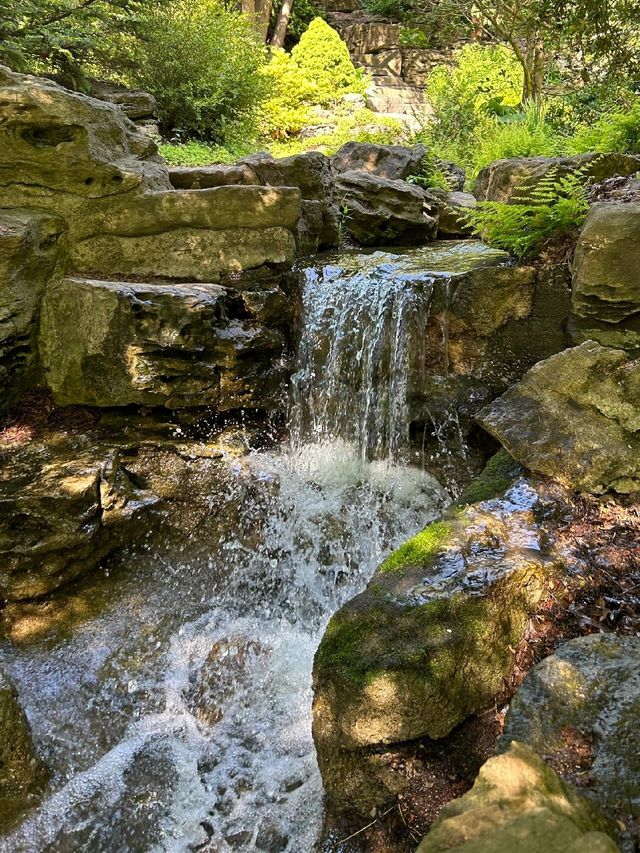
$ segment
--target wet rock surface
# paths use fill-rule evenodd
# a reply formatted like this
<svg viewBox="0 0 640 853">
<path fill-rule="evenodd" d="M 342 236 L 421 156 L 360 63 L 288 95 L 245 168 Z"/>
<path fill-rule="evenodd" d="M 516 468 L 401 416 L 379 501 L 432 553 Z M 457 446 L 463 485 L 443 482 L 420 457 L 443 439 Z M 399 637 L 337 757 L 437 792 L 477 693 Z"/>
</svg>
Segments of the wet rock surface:
<svg viewBox="0 0 640 853">
<path fill-rule="evenodd" d="M 543 760 L 524 744 L 513 742 L 505 754 L 490 759 L 481 769 L 473 788 L 461 798 L 453 801 L 445 807 L 429 833 L 418 847 L 418 853 L 433 853 L 444 850 L 459 849 L 473 853 L 488 851 L 495 853 L 511 853 L 516 850 L 538 853 L 613 853 L 619 849 L 609 834 L 610 826 L 600 813 L 571 786 L 563 782 Z"/>
<path fill-rule="evenodd" d="M 640 774 L 640 739 L 637 722 L 640 717 L 640 637 L 595 634 L 568 641 L 535 667 L 527 676 L 513 698 L 505 723 L 505 731 L 500 743 L 505 750 L 511 740 L 521 740 L 542 756 L 562 775 L 581 788 L 584 795 L 606 813 L 619 819 L 617 830 L 623 842 L 633 844 L 628 831 L 633 831 L 632 823 L 640 814 L 640 792 L 637 785 Z"/>
<path fill-rule="evenodd" d="M 518 384 L 512 387 L 479 415 L 479 422 L 492 434 L 526 467 L 554 478 L 576 490 L 598 493 L 614 490 L 625 494 L 640 490 L 640 362 L 629 357 L 624 351 L 600 346 L 594 342 L 585 342 L 535 365 Z"/>
<path fill-rule="evenodd" d="M 36 801 L 47 779 L 47 771 L 35 751 L 28 721 L 20 705 L 16 689 L 6 674 L 0 668 L 0 831 L 4 830 L 18 819 L 21 813 Z"/>
<path fill-rule="evenodd" d="M 640 203 L 619 201 L 597 203 L 591 209 L 578 239 L 573 264 L 572 310 L 574 315 L 574 329 L 579 341 L 593 339 L 604 345 L 619 346 L 632 350 L 640 347 L 640 286 L 635 272 L 640 264 Z"/>
</svg>

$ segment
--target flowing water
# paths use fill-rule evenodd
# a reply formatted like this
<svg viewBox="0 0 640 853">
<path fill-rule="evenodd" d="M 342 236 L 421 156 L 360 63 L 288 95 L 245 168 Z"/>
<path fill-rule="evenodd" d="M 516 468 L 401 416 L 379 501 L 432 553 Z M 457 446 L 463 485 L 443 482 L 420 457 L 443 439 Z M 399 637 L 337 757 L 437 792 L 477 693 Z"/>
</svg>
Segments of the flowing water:
<svg viewBox="0 0 640 853">
<path fill-rule="evenodd" d="M 209 850 L 312 851 L 322 823 L 322 790 L 311 737 L 311 673 L 313 656 L 327 621 L 340 604 L 362 589 L 383 557 L 432 519 L 448 501 L 444 489 L 427 472 L 399 462 L 407 437 L 406 382 L 413 337 L 428 312 L 434 274 L 454 267 L 475 252 L 474 244 L 451 244 L 397 255 L 381 253 L 346 258 L 308 271 L 298 366 L 293 384 L 292 444 L 221 461 L 220 489 L 210 499 L 233 517 L 233 533 L 213 542 L 206 558 L 189 558 L 188 542 L 180 559 L 155 552 L 132 555 L 116 577 L 94 576 L 85 586 L 86 613 L 69 630 L 53 629 L 25 642 L 1 646 L 0 662 L 16 683 L 39 749 L 53 772 L 45 798 L 0 843 L 2 851 L 158 851 Z M 70 597 L 78 611 L 81 593 Z"/>
</svg>

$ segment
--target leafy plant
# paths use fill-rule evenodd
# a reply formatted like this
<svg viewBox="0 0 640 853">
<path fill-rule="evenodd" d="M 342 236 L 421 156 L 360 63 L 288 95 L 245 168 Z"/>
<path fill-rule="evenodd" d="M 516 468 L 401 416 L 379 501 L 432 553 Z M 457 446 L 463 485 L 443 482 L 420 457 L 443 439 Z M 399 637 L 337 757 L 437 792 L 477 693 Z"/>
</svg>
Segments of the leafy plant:
<svg viewBox="0 0 640 853">
<path fill-rule="evenodd" d="M 337 113 L 338 118 L 335 127 L 325 133 L 303 138 L 294 138 L 275 142 L 269 146 L 270 152 L 277 157 L 283 157 L 311 150 L 319 150 L 328 155 L 332 155 L 347 142 L 351 141 L 381 144 L 393 144 L 401 142 L 406 132 L 403 124 L 396 119 L 375 113 L 365 108 L 353 112 Z"/>
<path fill-rule="evenodd" d="M 476 173 L 485 165 L 496 160 L 505 158 L 539 156 L 553 156 L 561 153 L 562 143 L 553 127 L 546 119 L 546 106 L 529 101 L 521 111 L 513 112 L 501 117 L 495 117 L 492 123 L 483 125 L 480 132 L 476 134 L 476 144 L 471 173 Z"/>
<path fill-rule="evenodd" d="M 221 143 L 255 134 L 255 125 L 258 106 L 265 94 L 265 81 L 260 71 L 266 59 L 265 47 L 257 42 L 249 18 L 226 7 L 221 0 L 172 0 L 166 7 L 149 7 L 143 25 L 143 41 L 140 48 L 134 82 L 153 93 L 156 98 L 164 132 L 177 127 L 191 135 L 209 141 Z"/>
<path fill-rule="evenodd" d="M 221 146 L 193 140 L 183 143 L 165 143 L 158 146 L 159 153 L 170 166 L 204 166 L 216 163 L 232 163 L 240 157 L 248 153 L 248 150 L 231 149 Z"/>
<path fill-rule="evenodd" d="M 491 201 L 481 202 L 465 214 L 466 221 L 481 238 L 494 247 L 507 250 L 519 259 L 536 256 L 551 239 L 565 238 L 583 223 L 589 208 L 587 192 L 588 177 L 585 167 L 561 176 L 557 167 L 553 167 L 535 186 L 523 187 L 519 195 L 514 197 L 514 204 Z"/>
<path fill-rule="evenodd" d="M 285 139 L 291 134 L 298 133 L 310 120 L 310 107 L 316 94 L 316 84 L 308 79 L 290 55 L 280 48 L 272 51 L 270 61 L 262 71 L 267 83 L 269 95 L 262 103 L 259 110 L 261 135 L 275 139 Z"/>
<path fill-rule="evenodd" d="M 418 173 L 407 178 L 407 182 L 412 183 L 427 188 L 432 188 L 436 187 L 449 191 L 451 188 L 445 174 L 440 167 L 436 158 L 428 153 L 423 159 Z"/>
<path fill-rule="evenodd" d="M 580 127 L 573 138 L 568 141 L 568 147 L 571 153 L 581 153 L 589 151 L 629 153 L 640 153 L 640 98 L 636 97 L 630 107 L 618 109 L 604 114 L 593 124 Z"/>
</svg>

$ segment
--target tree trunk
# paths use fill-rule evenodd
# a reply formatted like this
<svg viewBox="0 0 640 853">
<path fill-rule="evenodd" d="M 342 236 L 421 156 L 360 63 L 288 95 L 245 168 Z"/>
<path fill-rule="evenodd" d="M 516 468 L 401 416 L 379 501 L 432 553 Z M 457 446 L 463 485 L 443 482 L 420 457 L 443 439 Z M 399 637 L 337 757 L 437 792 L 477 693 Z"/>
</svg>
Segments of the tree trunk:
<svg viewBox="0 0 640 853">
<path fill-rule="evenodd" d="M 253 23 L 253 28 L 257 36 L 264 42 L 266 42 L 271 10 L 272 0 L 241 0 L 241 10 L 251 18 Z"/>
<path fill-rule="evenodd" d="M 283 48 L 287 29 L 293 5 L 294 0 L 282 0 L 282 3 L 276 25 L 270 40 L 270 45 L 274 47 Z"/>
<path fill-rule="evenodd" d="M 522 99 L 523 104 L 533 102 L 537 105 L 541 105 L 543 98 L 543 94 L 547 65 L 547 59 L 542 40 L 537 36 L 519 52 L 518 56 L 523 67 L 524 77 Z"/>
</svg>

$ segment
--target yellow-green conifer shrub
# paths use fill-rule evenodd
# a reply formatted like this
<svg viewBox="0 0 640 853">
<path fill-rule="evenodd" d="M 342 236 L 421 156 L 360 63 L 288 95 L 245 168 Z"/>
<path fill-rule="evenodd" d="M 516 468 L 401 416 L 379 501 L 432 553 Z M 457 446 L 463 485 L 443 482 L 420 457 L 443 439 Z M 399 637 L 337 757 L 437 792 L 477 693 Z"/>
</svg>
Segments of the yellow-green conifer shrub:
<svg viewBox="0 0 640 853">
<path fill-rule="evenodd" d="M 363 93 L 367 85 L 364 75 L 354 67 L 346 45 L 337 32 L 333 29 L 321 18 L 315 18 L 292 51 L 291 57 L 305 78 L 315 86 L 313 102 L 319 105 L 328 106 L 342 95 L 353 92 Z"/>
</svg>

